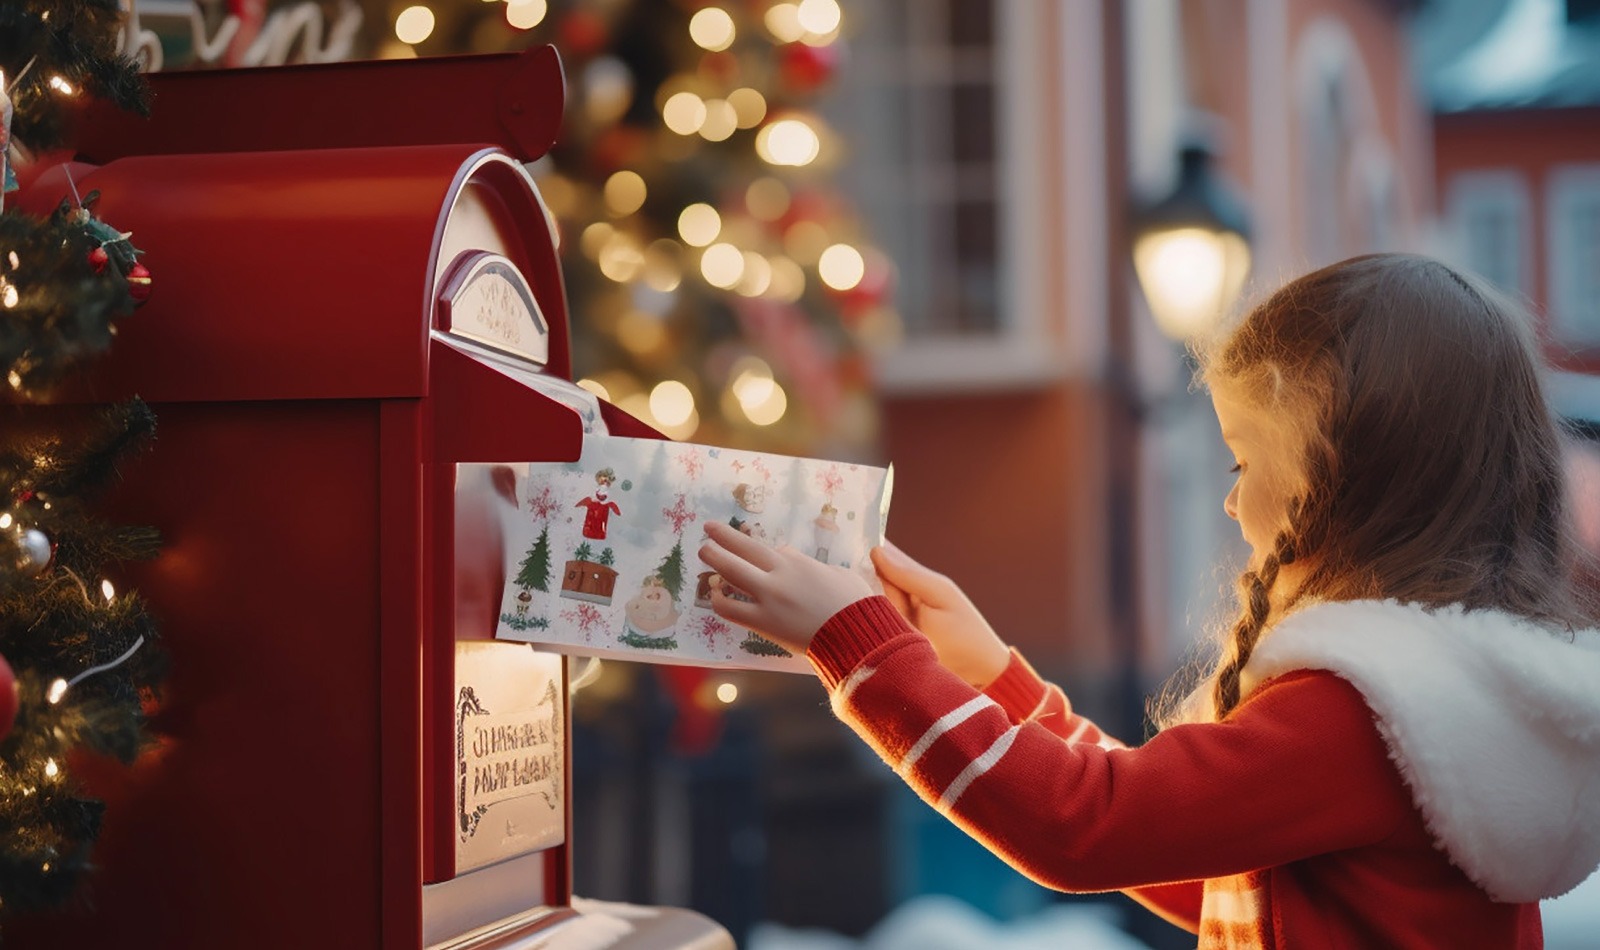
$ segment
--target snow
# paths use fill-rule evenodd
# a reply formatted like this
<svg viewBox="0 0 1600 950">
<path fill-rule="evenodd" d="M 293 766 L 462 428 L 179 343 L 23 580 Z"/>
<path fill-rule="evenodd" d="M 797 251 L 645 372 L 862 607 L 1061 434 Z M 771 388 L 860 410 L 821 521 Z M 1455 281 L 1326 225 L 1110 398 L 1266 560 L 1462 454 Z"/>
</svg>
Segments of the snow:
<svg viewBox="0 0 1600 950">
<path fill-rule="evenodd" d="M 1080 903 L 1053 904 L 1030 916 L 1007 923 L 998 922 L 952 896 L 922 896 L 902 904 L 860 940 L 820 930 L 791 929 L 765 922 L 754 927 L 747 943 L 748 950 L 973 950 L 1059 950 L 1065 946 L 1080 950 L 1149 950 L 1145 945 L 1122 932 L 1116 925 L 1121 910 L 1112 906 Z"/>
</svg>

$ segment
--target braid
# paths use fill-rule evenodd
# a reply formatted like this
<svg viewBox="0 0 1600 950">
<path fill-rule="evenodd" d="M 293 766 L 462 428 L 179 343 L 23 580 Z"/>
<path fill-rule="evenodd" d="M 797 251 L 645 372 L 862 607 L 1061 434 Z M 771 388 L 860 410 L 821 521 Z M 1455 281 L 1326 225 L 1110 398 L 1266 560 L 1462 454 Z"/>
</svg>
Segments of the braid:
<svg viewBox="0 0 1600 950">
<path fill-rule="evenodd" d="M 1286 529 L 1275 538 L 1274 550 L 1268 554 L 1258 570 L 1244 572 L 1240 579 L 1245 608 L 1228 642 L 1229 655 L 1220 666 L 1214 687 L 1215 718 L 1219 721 L 1238 705 L 1240 698 L 1240 677 L 1256 646 L 1271 614 L 1271 592 L 1282 566 L 1294 563 L 1296 554 L 1291 533 Z"/>
</svg>

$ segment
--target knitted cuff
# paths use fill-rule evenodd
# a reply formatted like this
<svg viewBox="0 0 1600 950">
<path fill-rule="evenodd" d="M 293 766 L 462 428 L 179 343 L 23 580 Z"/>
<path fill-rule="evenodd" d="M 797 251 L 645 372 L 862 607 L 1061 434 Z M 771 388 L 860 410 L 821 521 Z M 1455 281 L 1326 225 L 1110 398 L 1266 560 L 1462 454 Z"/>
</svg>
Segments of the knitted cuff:
<svg viewBox="0 0 1600 950">
<path fill-rule="evenodd" d="M 1009 663 L 997 679 L 984 688 L 983 692 L 1002 706 L 1014 720 L 1022 720 L 1033 714 L 1045 697 L 1047 690 L 1046 684 L 1020 654 L 1012 647 Z"/>
<path fill-rule="evenodd" d="M 874 649 L 906 633 L 915 631 L 884 596 L 868 596 L 847 606 L 825 622 L 811 642 L 807 655 L 825 685 L 830 691 Z"/>
</svg>

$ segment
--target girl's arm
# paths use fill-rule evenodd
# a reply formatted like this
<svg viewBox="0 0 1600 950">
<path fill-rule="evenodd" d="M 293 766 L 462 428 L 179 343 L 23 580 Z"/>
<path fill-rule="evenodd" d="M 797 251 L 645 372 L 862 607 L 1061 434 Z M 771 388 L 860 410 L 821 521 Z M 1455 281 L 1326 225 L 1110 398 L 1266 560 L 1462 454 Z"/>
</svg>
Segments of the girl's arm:
<svg viewBox="0 0 1600 950">
<path fill-rule="evenodd" d="M 1091 724 L 1063 708 L 1064 723 L 1054 729 L 1035 717 L 1016 722 L 1002 704 L 941 667 L 926 639 L 908 626 L 886 599 L 871 597 L 853 603 L 826 622 L 807 653 L 832 695 L 833 707 L 926 801 L 1017 869 L 1043 885 L 1070 891 L 1104 891 L 1230 875 L 1381 840 L 1409 814 L 1411 806 L 1359 692 L 1330 673 L 1295 674 L 1262 688 L 1222 723 L 1172 727 L 1138 749 L 1112 748 Z M 1143 893 L 1162 915 L 1189 921 L 1198 915 L 1185 890 Z"/>
</svg>

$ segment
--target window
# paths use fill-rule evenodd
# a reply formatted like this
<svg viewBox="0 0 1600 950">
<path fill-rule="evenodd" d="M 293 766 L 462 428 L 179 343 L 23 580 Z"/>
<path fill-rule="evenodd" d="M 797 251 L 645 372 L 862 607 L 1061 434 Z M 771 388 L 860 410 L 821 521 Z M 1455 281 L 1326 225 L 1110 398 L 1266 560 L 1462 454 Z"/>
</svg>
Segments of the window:
<svg viewBox="0 0 1600 950">
<path fill-rule="evenodd" d="M 1446 212 L 1451 235 L 1461 264 L 1511 293 L 1526 294 L 1531 290 L 1529 259 L 1531 244 L 1528 191 L 1525 180 L 1519 173 L 1508 170 L 1488 170 L 1458 174 L 1448 183 Z"/>
<path fill-rule="evenodd" d="M 1549 260 L 1549 313 L 1553 335 L 1563 342 L 1585 346 L 1600 345 L 1600 164 L 1558 167 L 1550 176 L 1546 193 Z"/>
<path fill-rule="evenodd" d="M 1059 376 L 1065 371 L 1050 321 L 1072 302 L 1060 299 L 1057 275 L 1103 287 L 1098 271 L 1098 247 L 1072 260 L 1051 261 L 1064 238 L 1050 230 L 1063 205 L 1047 206 L 1045 201 L 1076 202 L 1076 213 L 1098 228 L 1094 202 L 1103 202 L 1103 183 L 1089 201 L 1077 194 L 1072 180 L 1097 182 L 1074 148 L 1099 148 L 1099 136 L 1060 134 L 1079 97 L 1069 86 L 1075 75 L 1098 68 L 1099 5 L 1016 3 L 1003 0 L 858 0 L 850 5 L 853 46 L 828 112 L 850 144 L 850 160 L 840 171 L 879 243 L 897 264 L 896 307 L 904 320 L 905 340 L 879 362 L 879 379 L 885 388 L 898 390 L 1019 385 Z M 1100 114 L 1071 113 L 1081 128 L 1098 127 Z M 1079 86 L 1098 97 L 1099 79 Z"/>
</svg>

